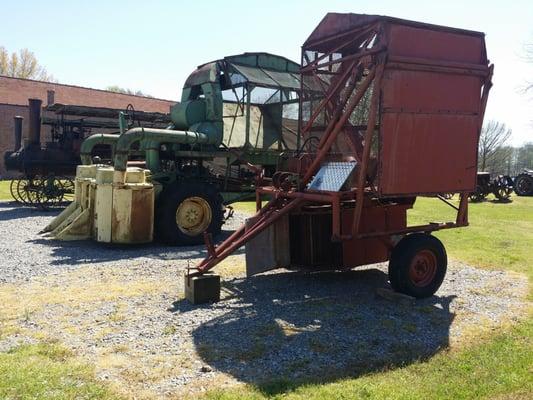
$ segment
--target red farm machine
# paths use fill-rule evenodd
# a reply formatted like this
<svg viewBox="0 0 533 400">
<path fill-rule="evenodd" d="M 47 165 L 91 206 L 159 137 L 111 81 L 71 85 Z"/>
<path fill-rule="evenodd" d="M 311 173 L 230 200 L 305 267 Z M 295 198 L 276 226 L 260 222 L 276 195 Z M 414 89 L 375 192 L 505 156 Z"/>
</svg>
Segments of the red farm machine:
<svg viewBox="0 0 533 400">
<path fill-rule="evenodd" d="M 447 259 L 445 248 L 431 232 L 468 225 L 468 195 L 475 190 L 478 140 L 491 83 L 493 68 L 487 58 L 483 33 L 398 19 L 384 16 L 329 13 L 317 26 L 302 46 L 299 121 L 300 142 L 296 153 L 283 155 L 270 185 L 256 187 L 257 214 L 222 243 L 214 246 L 209 234 L 204 234 L 209 255 L 185 277 L 186 296 L 190 301 L 216 300 L 219 292 L 197 294 L 219 280 L 217 276 L 206 273 L 242 246 L 246 245 L 247 275 L 280 267 L 308 270 L 344 270 L 367 264 L 389 261 L 389 281 L 396 291 L 419 298 L 432 296 L 440 286 L 446 273 Z M 450 222 L 434 222 L 413 226 L 407 224 L 407 211 L 413 207 L 417 196 L 437 197 L 454 209 L 457 216 Z M 446 200 L 440 193 L 459 193 L 458 205 Z M 265 206 L 261 201 L 266 195 L 271 199 Z"/>
</svg>

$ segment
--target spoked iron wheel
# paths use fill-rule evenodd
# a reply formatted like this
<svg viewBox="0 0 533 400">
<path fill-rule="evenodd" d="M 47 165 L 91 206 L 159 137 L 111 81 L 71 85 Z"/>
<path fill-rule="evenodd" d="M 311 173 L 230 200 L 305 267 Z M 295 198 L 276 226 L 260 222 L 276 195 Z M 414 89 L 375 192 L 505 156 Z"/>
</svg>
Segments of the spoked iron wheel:
<svg viewBox="0 0 533 400">
<path fill-rule="evenodd" d="M 69 203 L 75 200 L 75 186 L 74 182 L 71 178 L 65 177 L 61 177 L 60 179 L 61 189 L 63 193 L 62 202 L 65 203 Z"/>
<path fill-rule="evenodd" d="M 495 197 L 500 201 L 506 201 L 510 199 L 512 191 L 512 188 L 510 187 L 500 187 L 496 189 L 494 193 Z"/>
<path fill-rule="evenodd" d="M 18 180 L 17 185 L 17 192 L 20 198 L 24 204 L 32 206 L 36 206 L 39 204 L 38 197 L 39 192 L 41 191 L 42 183 L 41 179 L 37 177 L 31 177 Z"/>
<path fill-rule="evenodd" d="M 60 205 L 63 199 L 64 193 L 64 189 L 63 184 L 60 179 L 52 175 L 51 175 L 41 180 L 40 191 L 37 192 L 37 204 L 40 208 L 45 209 L 54 208 Z"/>
<path fill-rule="evenodd" d="M 17 187 L 19 180 L 20 179 L 12 179 L 10 183 L 10 193 L 15 202 L 22 204 L 24 203 L 18 192 Z"/>
<path fill-rule="evenodd" d="M 487 196 L 479 187 L 475 190 L 477 191 L 472 193 L 469 195 L 469 200 L 472 202 L 479 202 L 483 201 L 486 197 Z"/>
</svg>

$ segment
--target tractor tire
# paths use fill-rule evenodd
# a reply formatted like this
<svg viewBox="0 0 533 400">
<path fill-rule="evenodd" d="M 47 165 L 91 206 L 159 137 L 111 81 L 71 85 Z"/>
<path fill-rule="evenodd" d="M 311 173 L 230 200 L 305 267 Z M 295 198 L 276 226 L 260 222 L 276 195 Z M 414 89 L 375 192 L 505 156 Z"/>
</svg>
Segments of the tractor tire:
<svg viewBox="0 0 533 400">
<path fill-rule="evenodd" d="M 475 192 L 469 194 L 469 199 L 471 202 L 478 203 L 484 201 L 487 196 L 487 194 L 482 190 L 484 189 L 478 186 Z"/>
<path fill-rule="evenodd" d="M 388 271 L 390 284 L 395 291 L 417 298 L 424 298 L 431 297 L 440 287 L 444 279 L 447 268 L 447 255 L 444 247 L 440 240 L 433 236 L 423 233 L 415 233 L 406 236 L 397 244 L 393 250 L 390 258 Z"/>
<path fill-rule="evenodd" d="M 514 185 L 514 189 L 515 193 L 519 196 L 528 196 L 533 195 L 533 176 L 528 174 L 524 173 L 519 175 L 515 178 Z"/>
<path fill-rule="evenodd" d="M 155 219 L 155 228 L 156 238 L 160 241 L 172 245 L 196 245 L 204 242 L 203 233 L 207 231 L 213 235 L 219 234 L 223 223 L 223 199 L 217 189 L 212 185 L 205 183 L 197 183 L 183 182 L 169 185 L 162 191 L 156 204 Z"/>
</svg>

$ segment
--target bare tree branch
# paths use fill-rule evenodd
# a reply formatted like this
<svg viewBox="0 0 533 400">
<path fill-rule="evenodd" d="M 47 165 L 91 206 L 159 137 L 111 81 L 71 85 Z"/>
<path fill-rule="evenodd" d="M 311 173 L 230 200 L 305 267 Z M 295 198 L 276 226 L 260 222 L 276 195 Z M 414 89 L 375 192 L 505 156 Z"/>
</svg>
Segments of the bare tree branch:
<svg viewBox="0 0 533 400">
<path fill-rule="evenodd" d="M 506 127 L 506 125 L 498 121 L 490 120 L 483 126 L 480 137 L 478 150 L 479 154 L 478 160 L 479 162 L 478 168 L 483 171 L 485 171 L 487 167 L 495 157 L 498 152 L 501 157 L 501 148 L 505 146 L 512 134 L 512 131 Z M 511 154 L 509 151 L 509 157 Z"/>
<path fill-rule="evenodd" d="M 38 63 L 34 53 L 27 49 L 21 49 L 18 53 L 14 52 L 10 55 L 5 48 L 0 46 L 0 75 L 2 75 L 19 78 L 41 80 L 43 81 L 56 82 L 52 75 L 48 74 L 45 68 Z"/>
</svg>

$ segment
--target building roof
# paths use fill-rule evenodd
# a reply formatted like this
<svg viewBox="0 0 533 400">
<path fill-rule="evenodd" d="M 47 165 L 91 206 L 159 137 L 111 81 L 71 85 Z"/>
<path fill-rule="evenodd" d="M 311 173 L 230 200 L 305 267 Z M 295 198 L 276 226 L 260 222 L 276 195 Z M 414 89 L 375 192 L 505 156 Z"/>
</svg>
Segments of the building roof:
<svg viewBox="0 0 533 400">
<path fill-rule="evenodd" d="M 52 103 L 75 104 L 96 107 L 103 107 L 120 109 L 124 109 L 131 103 L 135 109 L 152 112 L 168 113 L 170 106 L 176 103 L 176 101 L 142 96 L 118 93 L 105 90 L 35 80 L 0 76 L 0 103 L 16 105 L 28 105 L 28 98 L 37 98 L 42 100 L 45 106 L 48 102 L 49 98 L 48 91 L 53 91 L 53 98 Z"/>
</svg>

